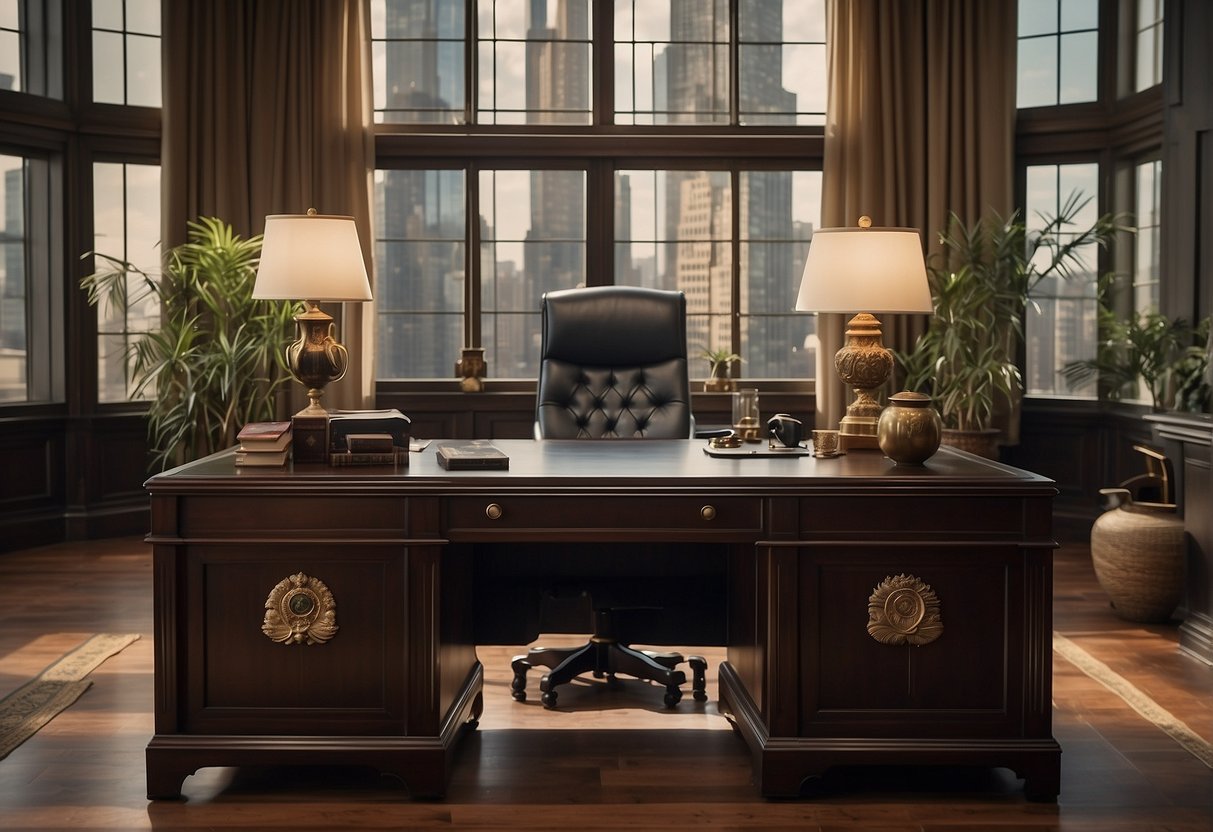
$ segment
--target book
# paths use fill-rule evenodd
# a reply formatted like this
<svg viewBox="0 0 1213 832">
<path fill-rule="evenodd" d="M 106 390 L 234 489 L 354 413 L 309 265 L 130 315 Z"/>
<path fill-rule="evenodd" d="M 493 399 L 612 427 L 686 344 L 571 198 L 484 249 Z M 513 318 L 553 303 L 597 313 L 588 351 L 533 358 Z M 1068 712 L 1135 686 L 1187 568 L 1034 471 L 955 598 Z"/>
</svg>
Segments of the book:
<svg viewBox="0 0 1213 832">
<path fill-rule="evenodd" d="M 345 437 L 348 453 L 392 453 L 394 446 L 392 434 L 386 433 L 366 433 L 364 434 L 349 434 Z"/>
<path fill-rule="evenodd" d="M 411 420 L 397 409 L 380 409 L 378 410 L 339 410 L 332 413 L 329 418 L 329 446 L 332 451 L 342 452 L 351 450 L 347 443 L 347 437 L 353 434 L 390 434 L 393 446 L 407 448 L 409 444 Z"/>
<path fill-rule="evenodd" d="M 235 465 L 240 466 L 281 466 L 286 464 L 289 454 L 289 448 L 279 451 L 262 451 L 254 452 L 238 451 L 235 456 Z"/>
<path fill-rule="evenodd" d="M 292 439 L 291 422 L 287 421 L 276 421 L 274 422 L 258 422 L 246 424 L 237 435 L 242 451 L 252 452 L 267 451 L 276 452 L 281 451 L 288 447 Z"/>
<path fill-rule="evenodd" d="M 331 451 L 329 455 L 329 464 L 333 466 L 370 465 L 382 465 L 409 466 L 409 452 L 407 448 L 395 448 L 387 452 L 376 452 L 354 453 L 346 451 Z"/>
<path fill-rule="evenodd" d="M 497 470 L 504 470 L 509 468 L 509 456 L 486 440 L 469 440 L 439 443 L 436 447 L 436 453 L 439 464 L 446 470 L 492 469 Z"/>
</svg>

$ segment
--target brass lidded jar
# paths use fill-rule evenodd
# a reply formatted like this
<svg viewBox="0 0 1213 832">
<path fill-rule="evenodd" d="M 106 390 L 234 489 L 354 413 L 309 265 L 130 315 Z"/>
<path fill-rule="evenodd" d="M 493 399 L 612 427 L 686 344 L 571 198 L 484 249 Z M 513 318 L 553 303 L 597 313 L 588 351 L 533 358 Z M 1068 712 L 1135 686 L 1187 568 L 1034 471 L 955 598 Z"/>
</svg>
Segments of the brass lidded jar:
<svg viewBox="0 0 1213 832">
<path fill-rule="evenodd" d="M 932 404 L 932 399 L 925 394 L 909 391 L 904 391 L 889 397 L 889 404 L 882 412 L 878 422 L 877 435 L 879 447 L 885 455 L 900 465 L 921 465 L 937 451 L 940 445 L 942 432 L 942 419 Z"/>
</svg>

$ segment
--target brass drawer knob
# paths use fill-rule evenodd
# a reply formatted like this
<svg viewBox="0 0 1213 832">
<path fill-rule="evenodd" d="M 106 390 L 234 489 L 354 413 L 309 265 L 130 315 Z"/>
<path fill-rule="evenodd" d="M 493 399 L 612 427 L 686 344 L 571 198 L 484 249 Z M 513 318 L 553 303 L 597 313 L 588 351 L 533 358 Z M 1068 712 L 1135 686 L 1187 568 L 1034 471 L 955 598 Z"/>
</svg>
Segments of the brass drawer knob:
<svg viewBox="0 0 1213 832">
<path fill-rule="evenodd" d="M 714 506 L 710 505 L 705 505 L 700 510 L 701 517 L 708 522 L 716 518 L 717 512 Z"/>
<path fill-rule="evenodd" d="M 503 515 L 503 509 L 498 503 L 491 503 L 486 507 L 485 512 L 486 516 L 491 520 L 499 520 Z"/>
</svg>

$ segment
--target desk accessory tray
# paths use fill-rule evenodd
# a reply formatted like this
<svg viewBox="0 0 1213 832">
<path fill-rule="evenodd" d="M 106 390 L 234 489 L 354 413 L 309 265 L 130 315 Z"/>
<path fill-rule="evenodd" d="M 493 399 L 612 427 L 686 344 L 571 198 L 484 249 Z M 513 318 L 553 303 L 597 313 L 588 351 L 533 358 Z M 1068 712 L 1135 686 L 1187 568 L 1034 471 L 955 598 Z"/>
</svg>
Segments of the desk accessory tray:
<svg viewBox="0 0 1213 832">
<path fill-rule="evenodd" d="M 706 444 L 703 450 L 707 455 L 718 458 L 773 457 L 797 457 L 812 456 L 813 452 L 809 449 L 804 447 L 789 448 L 785 447 L 770 448 L 766 443 L 745 443 L 739 448 L 716 448 Z"/>
</svg>

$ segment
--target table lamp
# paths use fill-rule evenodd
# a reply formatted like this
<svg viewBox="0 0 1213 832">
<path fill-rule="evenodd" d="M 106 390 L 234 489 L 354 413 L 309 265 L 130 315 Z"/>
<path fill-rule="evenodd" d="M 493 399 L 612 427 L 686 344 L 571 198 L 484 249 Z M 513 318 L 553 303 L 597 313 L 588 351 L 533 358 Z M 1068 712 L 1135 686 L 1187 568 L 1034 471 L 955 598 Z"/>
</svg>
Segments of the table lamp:
<svg viewBox="0 0 1213 832">
<path fill-rule="evenodd" d="M 306 310 L 293 318 L 298 323 L 299 339 L 286 348 L 287 363 L 294 377 L 308 388 L 309 404 L 299 415 L 327 415 L 320 403 L 325 385 L 344 377 L 348 364 L 348 351 L 336 340 L 334 319 L 318 307 L 318 301 L 369 301 L 372 297 L 354 217 L 320 215 L 310 208 L 306 215 L 270 215 L 266 217 L 260 260 L 252 296 L 258 299 L 305 300 Z"/>
<path fill-rule="evenodd" d="M 857 228 L 821 228 L 813 234 L 795 307 L 799 311 L 853 313 L 862 309 L 848 323 L 846 344 L 835 354 L 835 369 L 840 379 L 855 390 L 856 396 L 839 424 L 840 449 L 877 448 L 877 423 L 882 409 L 877 398 L 893 367 L 893 354 L 883 346 L 880 322 L 872 313 L 929 313 L 933 311 L 919 230 L 910 228 L 873 228 L 867 216 L 861 217 Z"/>
</svg>

